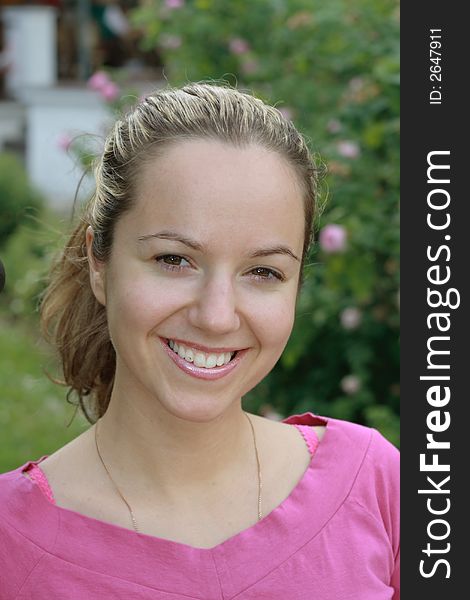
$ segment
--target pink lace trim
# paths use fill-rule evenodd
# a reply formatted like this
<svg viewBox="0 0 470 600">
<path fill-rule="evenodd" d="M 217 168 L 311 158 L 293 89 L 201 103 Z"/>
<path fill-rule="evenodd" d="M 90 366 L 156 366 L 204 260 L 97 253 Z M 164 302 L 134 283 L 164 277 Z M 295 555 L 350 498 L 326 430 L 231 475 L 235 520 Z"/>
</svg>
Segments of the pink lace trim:
<svg viewBox="0 0 470 600">
<path fill-rule="evenodd" d="M 53 494 L 52 490 L 44 473 L 36 464 L 32 464 L 27 472 L 30 477 L 39 487 L 48 500 L 54 504 L 56 503 Z"/>
<path fill-rule="evenodd" d="M 315 431 L 313 427 L 308 425 L 296 424 L 292 424 L 299 430 L 303 437 L 305 441 L 311 455 L 313 455 L 317 448 L 319 443 L 319 440 Z"/>
</svg>

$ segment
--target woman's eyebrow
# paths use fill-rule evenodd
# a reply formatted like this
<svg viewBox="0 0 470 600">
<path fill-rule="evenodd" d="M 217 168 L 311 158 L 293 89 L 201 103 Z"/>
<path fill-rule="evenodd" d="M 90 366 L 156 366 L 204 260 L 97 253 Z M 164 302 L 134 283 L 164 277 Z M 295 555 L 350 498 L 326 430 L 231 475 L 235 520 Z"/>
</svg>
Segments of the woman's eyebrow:
<svg viewBox="0 0 470 600">
<path fill-rule="evenodd" d="M 277 245 L 277 246 L 262 248 L 256 250 L 249 254 L 250 258 L 254 258 L 267 256 L 275 254 L 280 254 L 289 256 L 293 258 L 300 263 L 300 260 L 292 250 L 287 246 L 281 245 Z"/>
<path fill-rule="evenodd" d="M 179 242 L 199 252 L 204 252 L 204 246 L 200 243 L 188 237 L 172 231 L 163 231 L 138 237 L 138 241 L 146 241 L 154 238 L 171 240 Z M 289 256 L 299 262 L 301 262 L 299 258 L 288 246 L 282 245 L 276 245 L 276 246 L 261 248 L 255 250 L 249 253 L 249 258 L 255 258 L 268 256 L 276 254 L 280 254 Z"/>
<path fill-rule="evenodd" d="M 137 241 L 146 241 L 153 238 L 162 239 L 172 240 L 180 242 L 189 247 L 197 251 L 203 252 L 204 248 L 200 243 L 185 236 L 179 234 L 175 232 L 167 231 L 163 231 L 161 232 L 140 236 Z"/>
</svg>

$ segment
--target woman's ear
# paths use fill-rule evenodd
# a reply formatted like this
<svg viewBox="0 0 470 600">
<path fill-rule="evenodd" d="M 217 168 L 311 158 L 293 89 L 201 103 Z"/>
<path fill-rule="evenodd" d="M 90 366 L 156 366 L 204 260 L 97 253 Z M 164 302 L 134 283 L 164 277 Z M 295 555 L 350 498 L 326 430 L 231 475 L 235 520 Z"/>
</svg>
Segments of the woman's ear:
<svg viewBox="0 0 470 600">
<path fill-rule="evenodd" d="M 94 233 L 92 227 L 88 225 L 86 232 L 86 244 L 89 269 L 90 282 L 92 290 L 98 302 L 106 307 L 105 271 L 105 264 L 101 261 L 97 260 L 93 253 L 92 246 L 94 237 Z"/>
</svg>

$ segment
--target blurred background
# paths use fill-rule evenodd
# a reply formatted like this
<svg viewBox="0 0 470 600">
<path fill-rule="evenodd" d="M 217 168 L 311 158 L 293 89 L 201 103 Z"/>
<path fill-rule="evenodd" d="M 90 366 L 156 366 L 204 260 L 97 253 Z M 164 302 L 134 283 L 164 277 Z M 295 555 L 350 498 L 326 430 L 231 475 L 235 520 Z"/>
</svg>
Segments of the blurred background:
<svg viewBox="0 0 470 600">
<path fill-rule="evenodd" d="M 329 168 L 320 193 L 324 210 L 317 218 L 315 240 L 306 270 L 306 280 L 299 300 L 297 320 L 290 342 L 272 373 L 244 399 L 244 409 L 275 419 L 307 411 L 373 426 L 398 447 L 399 437 L 399 2 L 391 0 L 184 0 L 0 0 L 0 255 L 8 272 L 5 290 L 0 295 L 0 473 L 52 452 L 89 426 L 66 399 L 66 389 L 51 382 L 45 374 L 59 375 L 54 354 L 40 338 L 37 305 L 50 261 L 65 239 L 80 206 L 93 191 L 93 181 L 87 171 L 113 118 L 154 88 L 205 79 L 229 81 L 273 104 L 307 136 L 313 154 Z"/>
</svg>

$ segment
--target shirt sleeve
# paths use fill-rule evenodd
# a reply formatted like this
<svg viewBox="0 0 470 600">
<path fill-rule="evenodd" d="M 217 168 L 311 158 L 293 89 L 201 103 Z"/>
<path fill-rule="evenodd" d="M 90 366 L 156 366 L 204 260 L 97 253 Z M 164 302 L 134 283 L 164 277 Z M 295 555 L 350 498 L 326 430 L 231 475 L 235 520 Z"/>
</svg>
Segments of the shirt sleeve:
<svg viewBox="0 0 470 600">
<path fill-rule="evenodd" d="M 390 584 L 394 591 L 393 600 L 400 600 L 400 454 L 397 448 L 382 436 L 379 432 L 374 430 L 372 446 L 374 469 L 375 490 L 377 498 L 377 507 L 385 527 L 393 551 L 394 561 Z"/>
<path fill-rule="evenodd" d="M 0 599 L 15 598 L 21 589 L 24 582 L 44 554 L 43 550 L 34 544 L 3 519 L 0 519 Z"/>
<path fill-rule="evenodd" d="M 357 501 L 376 519 L 382 529 L 384 545 L 384 565 L 387 569 L 387 580 L 393 591 L 393 600 L 400 600 L 400 452 L 376 430 L 372 430 L 370 445 L 365 455 L 363 464 L 355 484 L 352 494 Z"/>
</svg>

